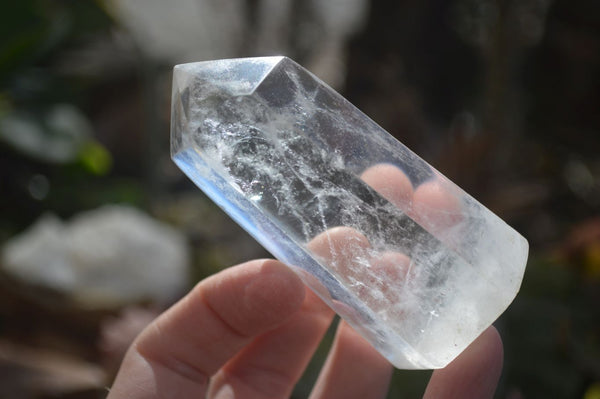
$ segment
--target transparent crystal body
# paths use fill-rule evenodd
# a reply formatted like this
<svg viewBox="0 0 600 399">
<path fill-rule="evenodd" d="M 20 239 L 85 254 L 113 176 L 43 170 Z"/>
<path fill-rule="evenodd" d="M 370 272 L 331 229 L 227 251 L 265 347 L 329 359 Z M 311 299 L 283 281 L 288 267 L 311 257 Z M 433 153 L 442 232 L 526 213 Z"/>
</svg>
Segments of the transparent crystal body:
<svg viewBox="0 0 600 399">
<path fill-rule="evenodd" d="M 528 254 L 528 242 L 508 225 L 418 157 L 331 88 L 286 56 L 212 61 L 179 65 L 174 68 L 171 133 L 172 156 L 177 165 L 214 201 L 276 257 L 292 267 L 308 286 L 398 368 L 425 369 L 445 367 L 505 310 L 519 290 Z"/>
</svg>

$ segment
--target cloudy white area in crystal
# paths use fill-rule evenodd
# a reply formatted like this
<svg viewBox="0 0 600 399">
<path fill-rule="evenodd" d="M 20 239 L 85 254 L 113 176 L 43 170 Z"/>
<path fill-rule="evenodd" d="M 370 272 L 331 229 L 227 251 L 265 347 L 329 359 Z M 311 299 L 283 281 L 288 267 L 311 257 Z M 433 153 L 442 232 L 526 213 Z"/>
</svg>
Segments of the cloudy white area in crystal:
<svg viewBox="0 0 600 399">
<path fill-rule="evenodd" d="M 274 255 L 295 269 L 303 281 L 398 368 L 437 369 L 449 363 L 505 310 L 519 290 L 527 258 L 528 242 L 513 229 L 395 139 L 345 99 L 298 64 L 283 56 L 213 61 L 178 65 L 174 71 L 172 107 L 172 156 L 176 163 L 201 189 Z M 417 193 L 429 191 L 435 195 L 419 201 Z"/>
</svg>

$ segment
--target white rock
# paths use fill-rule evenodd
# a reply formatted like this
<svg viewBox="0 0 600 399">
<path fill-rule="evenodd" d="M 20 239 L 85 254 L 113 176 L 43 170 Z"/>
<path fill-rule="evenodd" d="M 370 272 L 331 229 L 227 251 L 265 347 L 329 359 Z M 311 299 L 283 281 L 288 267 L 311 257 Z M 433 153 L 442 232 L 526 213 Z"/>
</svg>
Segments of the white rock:
<svg viewBox="0 0 600 399">
<path fill-rule="evenodd" d="M 182 234 L 136 209 L 122 206 L 106 206 L 99 209 L 80 214 L 67 223 L 63 223 L 54 216 L 44 216 L 28 230 L 5 244 L 2 255 L 2 265 L 7 272 L 29 283 L 48 287 L 68 294 L 85 306 L 94 307 L 109 307 L 145 300 L 165 302 L 182 293 L 186 286 L 188 274 L 188 254 L 185 238 Z"/>
</svg>

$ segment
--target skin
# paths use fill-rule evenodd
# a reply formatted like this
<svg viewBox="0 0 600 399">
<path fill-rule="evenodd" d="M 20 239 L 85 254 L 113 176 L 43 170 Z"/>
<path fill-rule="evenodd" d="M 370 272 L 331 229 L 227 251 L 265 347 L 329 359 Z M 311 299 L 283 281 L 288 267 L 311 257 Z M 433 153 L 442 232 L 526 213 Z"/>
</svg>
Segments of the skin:
<svg viewBox="0 0 600 399">
<path fill-rule="evenodd" d="M 135 340 L 127 352 L 108 398 L 170 398 L 269 399 L 289 397 L 332 320 L 334 313 L 311 291 L 307 289 L 292 269 L 275 260 L 254 260 L 225 270 L 202 281 L 186 296 L 151 323 Z M 377 351 L 345 322 L 340 322 L 332 347 L 309 399 L 385 398 L 393 368 Z M 502 370 L 503 352 L 501 339 L 494 327 L 490 327 L 446 368 L 434 371 L 425 393 L 424 398 L 492 398 Z M 457 200 L 445 187 L 442 181 L 427 182 L 415 189 L 403 172 L 391 165 L 376 165 L 363 173 L 362 178 L 383 196 L 419 221 L 431 231 L 441 233 L 459 221 Z M 367 238 L 352 229 L 341 227 L 315 238 L 309 245 L 310 249 L 324 257 L 332 248 L 342 260 L 337 266 L 343 271 L 356 252 L 364 251 L 369 245 Z M 410 260 L 404 254 L 388 253 L 371 263 L 391 276 L 403 276 Z"/>
</svg>

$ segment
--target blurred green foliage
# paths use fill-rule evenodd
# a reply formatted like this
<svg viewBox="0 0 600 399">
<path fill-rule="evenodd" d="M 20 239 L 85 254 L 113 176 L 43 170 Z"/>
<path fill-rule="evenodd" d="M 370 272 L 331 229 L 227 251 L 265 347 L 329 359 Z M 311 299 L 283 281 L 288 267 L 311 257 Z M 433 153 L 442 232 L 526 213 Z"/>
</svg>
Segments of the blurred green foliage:
<svg viewBox="0 0 600 399">
<path fill-rule="evenodd" d="M 48 1 L 25 0 L 5 5 L 0 20 L 0 148 L 1 154 L 0 189 L 4 194 L 0 199 L 0 208 L 12 211 L 4 213 L 0 227 L 0 237 L 5 237 L 20 230 L 45 211 L 51 210 L 61 215 L 68 216 L 78 211 L 99 206 L 107 202 L 127 202 L 138 204 L 143 203 L 143 190 L 136 176 L 124 176 L 118 172 L 109 177 L 113 164 L 113 157 L 110 151 L 98 138 L 90 116 L 94 99 L 94 93 L 106 77 L 87 76 L 71 72 L 66 66 L 72 53 L 98 38 L 108 36 L 114 23 L 97 2 L 89 1 Z"/>
</svg>

